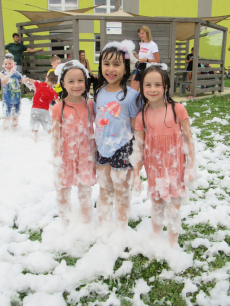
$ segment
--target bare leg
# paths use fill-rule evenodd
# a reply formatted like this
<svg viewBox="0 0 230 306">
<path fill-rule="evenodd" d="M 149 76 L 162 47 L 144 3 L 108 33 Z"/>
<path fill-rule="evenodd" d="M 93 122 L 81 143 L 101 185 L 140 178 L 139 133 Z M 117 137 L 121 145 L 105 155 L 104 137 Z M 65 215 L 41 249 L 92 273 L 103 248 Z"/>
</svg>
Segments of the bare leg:
<svg viewBox="0 0 230 306">
<path fill-rule="evenodd" d="M 79 184 L 78 187 L 78 195 L 81 208 L 81 211 L 84 223 L 89 223 L 91 219 L 93 208 L 91 197 L 92 193 L 92 189 L 91 186 L 90 186 Z"/>
<path fill-rule="evenodd" d="M 163 227 L 164 213 L 165 205 L 163 200 L 161 199 L 157 200 L 153 199 L 155 200 L 151 200 L 152 204 L 151 216 L 151 220 L 154 234 L 163 236 Z"/>
<path fill-rule="evenodd" d="M 34 130 L 32 131 L 33 135 L 33 138 L 36 143 L 38 140 L 38 130 Z"/>
<path fill-rule="evenodd" d="M 188 72 L 188 80 L 191 81 L 192 81 L 192 72 Z M 191 90 L 191 86 L 189 85 L 186 87 L 190 90 Z"/>
<path fill-rule="evenodd" d="M 166 214 L 168 225 L 167 223 L 168 236 L 171 247 L 174 247 L 176 244 L 178 240 L 179 233 L 181 228 L 181 223 L 180 210 L 181 198 L 176 198 L 178 199 L 172 198 L 170 203 L 167 203 L 166 206 Z"/>
<path fill-rule="evenodd" d="M 113 206 L 114 192 L 113 183 L 110 176 L 111 168 L 109 164 L 102 166 L 97 165 L 97 174 L 98 182 L 100 186 L 100 192 L 99 197 L 97 203 L 97 210 L 100 223 L 104 221 L 109 221 L 111 217 Z"/>
<path fill-rule="evenodd" d="M 70 210 L 70 195 L 71 187 L 67 187 L 69 188 L 63 188 L 57 191 L 57 202 L 60 216 L 62 220 L 63 221 L 68 224 L 69 221 L 67 217 L 67 214 Z"/>
<path fill-rule="evenodd" d="M 16 128 L 18 124 L 18 116 L 14 116 L 13 114 L 12 119 L 12 128 L 15 129 L 16 129 Z"/>
<path fill-rule="evenodd" d="M 3 125 L 3 129 L 6 130 L 9 128 L 10 122 L 10 117 L 8 117 L 4 119 Z"/>
<path fill-rule="evenodd" d="M 116 212 L 117 224 L 124 229 L 127 227 L 128 221 L 128 213 L 130 206 L 130 192 L 131 176 L 132 170 L 125 170 L 117 171 L 112 169 L 111 172 L 111 177 L 113 182 L 115 195 Z"/>
</svg>

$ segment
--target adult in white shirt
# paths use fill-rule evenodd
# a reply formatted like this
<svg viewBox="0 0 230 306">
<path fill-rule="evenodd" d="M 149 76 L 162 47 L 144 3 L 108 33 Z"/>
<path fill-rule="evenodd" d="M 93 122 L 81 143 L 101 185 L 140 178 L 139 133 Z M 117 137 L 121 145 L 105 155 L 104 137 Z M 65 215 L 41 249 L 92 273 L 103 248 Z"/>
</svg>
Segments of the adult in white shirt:
<svg viewBox="0 0 230 306">
<path fill-rule="evenodd" d="M 142 26 L 140 29 L 139 36 L 141 39 L 139 54 L 134 54 L 134 55 L 138 60 L 140 64 L 137 68 L 137 73 L 132 84 L 132 88 L 138 91 L 140 87 L 140 83 L 141 75 L 145 68 L 149 66 L 149 64 L 154 62 L 159 63 L 160 59 L 158 47 L 156 43 L 152 41 L 152 38 L 150 28 L 147 26 Z"/>
</svg>

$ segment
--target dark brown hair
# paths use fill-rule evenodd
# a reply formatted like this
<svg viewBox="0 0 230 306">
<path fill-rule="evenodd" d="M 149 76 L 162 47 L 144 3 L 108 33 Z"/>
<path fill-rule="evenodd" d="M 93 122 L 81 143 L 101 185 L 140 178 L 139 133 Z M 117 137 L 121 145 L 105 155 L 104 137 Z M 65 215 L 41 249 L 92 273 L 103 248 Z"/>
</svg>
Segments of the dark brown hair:
<svg viewBox="0 0 230 306">
<path fill-rule="evenodd" d="M 140 82 L 140 93 L 138 97 L 137 98 L 137 104 L 140 98 L 141 98 L 143 102 L 142 107 L 142 118 L 143 126 L 146 133 L 147 131 L 145 127 L 144 116 L 144 112 L 147 110 L 148 106 L 148 100 L 144 95 L 143 85 L 144 79 L 147 74 L 151 72 L 157 72 L 161 74 L 163 84 L 166 109 L 165 117 L 166 119 L 167 111 L 167 105 L 169 102 L 172 106 L 172 108 L 174 116 L 175 123 L 177 123 L 177 121 L 175 109 L 175 104 L 176 102 L 169 97 L 170 83 L 169 75 L 168 75 L 167 71 L 162 69 L 160 64 L 158 65 L 151 65 L 150 67 L 146 68 L 142 74 Z M 164 121 L 165 123 L 165 118 Z"/>
<path fill-rule="evenodd" d="M 47 77 L 47 79 L 50 83 L 54 85 L 57 84 L 58 78 L 57 74 L 56 76 L 54 72 L 55 71 L 51 71 Z"/>
<path fill-rule="evenodd" d="M 123 61 L 123 62 L 125 66 L 125 73 L 120 83 L 121 88 L 124 93 L 123 97 L 117 100 L 122 101 L 126 98 L 127 92 L 127 83 L 128 79 L 130 76 L 130 59 L 125 59 L 125 52 L 121 50 L 119 50 L 115 47 L 113 46 L 108 48 L 107 48 L 100 54 L 99 63 L 99 67 L 98 82 L 94 95 L 94 100 L 96 101 L 99 91 L 108 84 L 107 80 L 104 77 L 102 73 L 102 61 L 107 59 L 110 60 L 115 54 L 116 60 Z M 120 91 L 118 94 L 119 95 Z"/>
</svg>

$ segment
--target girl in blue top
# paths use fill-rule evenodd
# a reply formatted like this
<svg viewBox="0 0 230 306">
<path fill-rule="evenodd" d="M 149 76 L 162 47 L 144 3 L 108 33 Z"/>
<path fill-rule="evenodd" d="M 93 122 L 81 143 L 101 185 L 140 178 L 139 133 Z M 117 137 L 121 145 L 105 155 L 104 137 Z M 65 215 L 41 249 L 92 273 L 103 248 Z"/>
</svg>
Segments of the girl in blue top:
<svg viewBox="0 0 230 306">
<path fill-rule="evenodd" d="M 132 153 L 132 141 L 133 135 L 132 131 L 134 127 L 135 119 L 140 109 L 136 103 L 136 99 L 139 93 L 126 85 L 130 74 L 130 58 L 134 56 L 132 52 L 136 45 L 131 41 L 125 40 L 121 42 L 112 42 L 107 44 L 104 48 L 100 56 L 99 63 L 99 78 L 94 100 L 96 117 L 97 171 L 97 176 L 100 187 L 100 192 L 97 204 L 97 208 L 100 224 L 104 221 L 109 221 L 113 208 L 113 202 L 115 202 L 116 213 L 116 217 L 118 225 L 125 229 L 128 219 L 128 212 L 130 200 L 129 198 L 130 190 L 130 182 L 132 167 L 129 161 L 129 157 Z"/>
</svg>

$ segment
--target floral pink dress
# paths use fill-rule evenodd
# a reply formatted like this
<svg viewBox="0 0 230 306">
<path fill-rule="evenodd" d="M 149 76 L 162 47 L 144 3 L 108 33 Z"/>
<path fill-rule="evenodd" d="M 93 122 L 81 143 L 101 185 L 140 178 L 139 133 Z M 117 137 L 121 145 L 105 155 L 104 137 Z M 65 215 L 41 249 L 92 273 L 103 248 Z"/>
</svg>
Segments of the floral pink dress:
<svg viewBox="0 0 230 306">
<path fill-rule="evenodd" d="M 181 128 L 181 122 L 189 117 L 185 108 L 182 104 L 176 103 L 175 106 L 175 110 L 177 117 L 177 124 L 175 122 L 171 104 L 167 104 L 167 114 L 166 111 L 166 107 L 159 110 L 152 110 L 148 108 L 145 114 L 145 126 L 148 133 L 145 133 L 144 154 L 144 164 L 147 176 L 148 186 L 148 194 L 150 198 L 157 199 L 170 200 L 171 197 L 176 198 L 180 197 L 185 198 L 184 172 L 185 156 L 183 152 L 183 142 Z M 142 120 L 142 113 L 139 113 L 136 119 L 135 126 L 135 130 L 144 131 Z"/>
<path fill-rule="evenodd" d="M 66 104 L 63 111 L 64 118 L 67 123 L 64 122 L 61 115 L 62 102 L 55 105 L 52 109 L 52 113 L 51 117 L 59 121 L 61 125 L 61 155 L 63 163 L 62 167 L 64 171 L 65 180 L 61 183 L 64 187 L 70 187 L 73 185 L 77 186 L 79 184 L 93 186 L 96 182 L 96 171 L 95 150 L 94 129 L 93 131 L 94 110 L 93 101 L 89 99 L 88 104 L 90 112 L 90 121 L 88 118 L 88 114 L 85 100 L 80 103 L 72 103 L 65 101 Z"/>
</svg>

